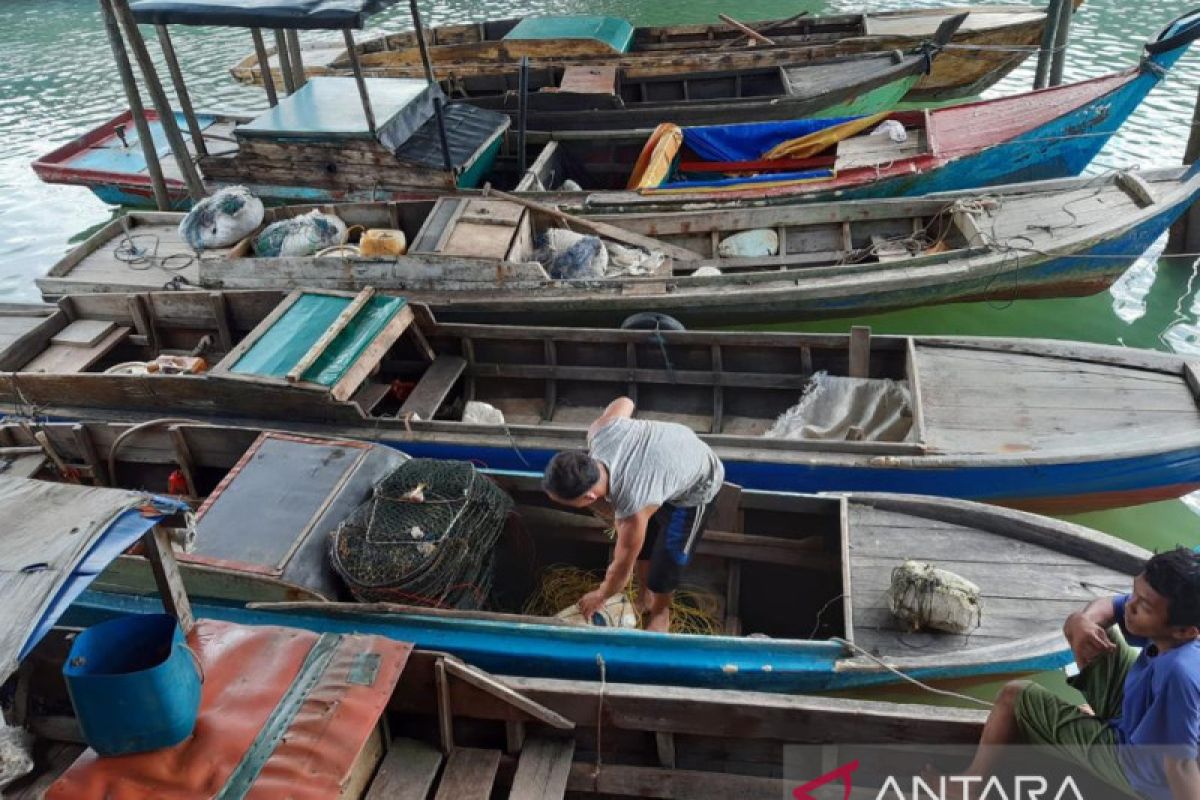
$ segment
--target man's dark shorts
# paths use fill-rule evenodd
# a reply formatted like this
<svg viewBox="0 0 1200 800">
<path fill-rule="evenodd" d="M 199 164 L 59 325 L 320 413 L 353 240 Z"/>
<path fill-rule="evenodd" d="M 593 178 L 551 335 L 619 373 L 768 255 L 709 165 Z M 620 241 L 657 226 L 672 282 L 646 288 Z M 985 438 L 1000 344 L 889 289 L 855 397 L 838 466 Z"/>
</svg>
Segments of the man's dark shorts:
<svg viewBox="0 0 1200 800">
<path fill-rule="evenodd" d="M 649 590 L 657 594 L 671 593 L 678 588 L 682 573 L 702 535 L 714 505 L 710 502 L 696 507 L 681 507 L 665 504 L 652 516 L 647 526 L 646 537 L 638 557 L 639 561 L 649 560 L 650 565 L 646 583 Z"/>
</svg>

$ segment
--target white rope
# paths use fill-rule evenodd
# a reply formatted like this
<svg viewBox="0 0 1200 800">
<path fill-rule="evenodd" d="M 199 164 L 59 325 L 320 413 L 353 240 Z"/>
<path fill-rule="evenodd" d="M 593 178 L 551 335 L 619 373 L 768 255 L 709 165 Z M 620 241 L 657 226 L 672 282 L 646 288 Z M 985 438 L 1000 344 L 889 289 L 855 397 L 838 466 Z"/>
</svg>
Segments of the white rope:
<svg viewBox="0 0 1200 800">
<path fill-rule="evenodd" d="M 936 688 L 908 675 L 862 648 L 845 639 L 838 637 L 830 637 L 830 640 L 849 648 L 864 657 L 887 670 L 903 680 L 929 692 L 939 695 L 962 700 L 990 708 L 995 705 L 991 702 L 960 693 Z"/>
</svg>

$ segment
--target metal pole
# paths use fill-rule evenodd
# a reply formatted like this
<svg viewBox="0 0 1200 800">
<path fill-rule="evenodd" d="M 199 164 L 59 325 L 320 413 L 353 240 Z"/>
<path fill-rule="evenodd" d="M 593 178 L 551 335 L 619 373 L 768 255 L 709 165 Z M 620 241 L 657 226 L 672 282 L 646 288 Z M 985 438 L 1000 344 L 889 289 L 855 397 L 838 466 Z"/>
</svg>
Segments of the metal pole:
<svg viewBox="0 0 1200 800">
<path fill-rule="evenodd" d="M 277 28 L 274 32 L 276 43 L 276 56 L 279 61 L 283 84 L 285 91 L 288 95 L 292 94 L 297 90 L 294 81 L 294 77 L 292 73 L 287 41 L 284 32 Z"/>
<path fill-rule="evenodd" d="M 1060 13 L 1055 38 L 1054 54 L 1050 69 L 1049 86 L 1059 86 L 1062 82 L 1072 17 L 1074 12 L 1073 3 L 1068 0 L 1063 0 L 1060 7 Z"/>
<path fill-rule="evenodd" d="M 427 80 L 430 85 L 437 86 L 429 54 L 419 10 L 417 0 L 410 0 L 410 10 L 414 25 L 414 29 Z M 445 168 L 447 172 L 453 172 L 453 166 L 446 131 L 441 98 L 435 98 L 434 103 L 435 116 L 439 134 Z"/>
<path fill-rule="evenodd" d="M 297 31 L 293 29 L 285 30 L 285 38 L 288 46 L 289 60 L 290 59 L 294 85 L 297 91 L 304 86 L 307 80 L 304 69 L 302 56 Z"/>
<path fill-rule="evenodd" d="M 367 87 L 362 71 L 358 55 L 356 51 L 352 31 L 348 28 L 343 30 L 344 38 L 349 55 L 352 71 L 357 85 L 368 127 L 371 133 L 375 133 L 376 125 Z"/>
<path fill-rule="evenodd" d="M 167 25 L 155 25 L 160 44 L 177 97 L 191 136 L 194 149 L 199 156 L 207 156 L 208 154 L 202 131 L 195 116 L 193 108 L 168 30 Z"/>
<path fill-rule="evenodd" d="M 528 99 L 529 61 L 527 56 L 522 56 L 520 61 L 519 82 L 518 138 L 517 143 L 519 162 L 519 174 L 523 177 L 526 170 L 527 159 L 526 154 L 527 111 Z"/>
<path fill-rule="evenodd" d="M 163 175 L 146 118 L 145 111 L 131 66 L 110 0 L 99 0 L 106 31 L 113 53 L 120 79 L 125 92 L 151 181 L 156 207 L 161 211 L 170 210 L 171 206 Z"/>
<path fill-rule="evenodd" d="M 1062 4 L 1071 0 L 1049 0 L 1045 13 L 1045 21 L 1043 29 L 1043 34 L 1039 50 L 1033 86 L 1034 90 L 1046 88 L 1050 66 L 1053 60 L 1053 51 L 1061 8 Z"/>
<path fill-rule="evenodd" d="M 276 106 L 278 102 L 275 86 L 265 45 L 260 28 L 252 28 L 251 30 L 260 71 L 270 107 Z"/>
<path fill-rule="evenodd" d="M 188 189 L 188 193 L 193 202 L 198 201 L 205 196 L 204 188 L 175 119 L 174 113 L 160 81 L 144 40 L 130 11 L 126 0 L 111 0 L 114 10 L 132 49 L 147 88 L 159 116 L 159 120 Z"/>
</svg>

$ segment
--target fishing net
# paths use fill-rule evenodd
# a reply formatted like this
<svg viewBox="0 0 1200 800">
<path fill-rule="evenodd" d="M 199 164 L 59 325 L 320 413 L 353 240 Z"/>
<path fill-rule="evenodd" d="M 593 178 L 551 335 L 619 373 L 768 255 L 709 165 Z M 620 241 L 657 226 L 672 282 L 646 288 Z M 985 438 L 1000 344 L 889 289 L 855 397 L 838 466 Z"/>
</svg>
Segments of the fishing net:
<svg viewBox="0 0 1200 800">
<path fill-rule="evenodd" d="M 908 560 L 892 571 L 888 600 L 891 612 L 909 631 L 932 630 L 963 634 L 968 633 L 978 628 L 981 622 L 981 595 L 977 585 L 954 573 L 923 562 Z"/>
<path fill-rule="evenodd" d="M 367 602 L 390 602 L 452 608 L 477 609 L 483 606 L 492 588 L 494 549 L 513 504 L 510 497 L 466 462 L 410 459 L 374 486 L 373 496 L 357 508 L 332 534 L 331 563 L 357 599 Z"/>
</svg>

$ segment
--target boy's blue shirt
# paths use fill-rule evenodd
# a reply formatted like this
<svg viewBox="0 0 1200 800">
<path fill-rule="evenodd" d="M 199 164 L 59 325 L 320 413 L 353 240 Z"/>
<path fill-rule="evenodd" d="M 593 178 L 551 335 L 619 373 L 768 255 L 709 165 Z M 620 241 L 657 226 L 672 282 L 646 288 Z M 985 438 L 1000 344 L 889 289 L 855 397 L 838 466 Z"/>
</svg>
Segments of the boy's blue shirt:
<svg viewBox="0 0 1200 800">
<path fill-rule="evenodd" d="M 1125 626 L 1125 609 L 1129 594 L 1114 598 L 1117 622 L 1130 645 L 1143 649 L 1125 678 L 1121 718 L 1110 721 L 1117 733 L 1120 744 L 1118 755 L 1123 769 L 1133 788 L 1144 796 L 1156 800 L 1173 800 L 1163 769 L 1163 756 L 1196 759 L 1200 742 L 1200 640 L 1193 641 L 1160 654 L 1152 643 L 1128 632 Z"/>
</svg>

